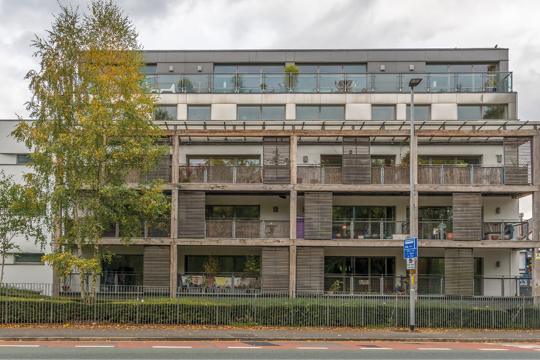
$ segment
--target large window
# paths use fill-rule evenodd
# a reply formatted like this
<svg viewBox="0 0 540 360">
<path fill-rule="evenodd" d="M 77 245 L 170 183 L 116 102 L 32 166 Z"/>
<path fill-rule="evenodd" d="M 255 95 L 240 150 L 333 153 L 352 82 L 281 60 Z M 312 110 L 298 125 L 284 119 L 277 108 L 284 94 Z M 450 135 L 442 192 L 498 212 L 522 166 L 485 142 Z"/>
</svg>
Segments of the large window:
<svg viewBox="0 0 540 360">
<path fill-rule="evenodd" d="M 414 108 L 415 116 L 415 120 L 429 120 L 430 118 L 430 106 L 419 105 L 415 105 Z M 410 105 L 407 105 L 406 112 L 406 120 L 411 120 L 411 109 Z"/>
<path fill-rule="evenodd" d="M 284 65 L 236 65 L 215 65 L 214 70 L 214 87 L 216 92 L 231 92 L 238 91 L 242 93 L 283 92 L 286 90 L 283 84 L 284 80 Z"/>
<path fill-rule="evenodd" d="M 371 206 L 333 206 L 333 213 L 332 237 L 336 239 L 392 239 L 392 234 L 397 233 L 401 233 L 401 229 L 396 229 L 397 223 L 393 220 L 395 217 L 395 207 Z"/>
<path fill-rule="evenodd" d="M 206 219 L 235 219 L 256 220 L 260 219 L 260 205 L 206 205 Z"/>
<path fill-rule="evenodd" d="M 18 254 L 14 254 L 15 262 L 17 264 L 23 263 L 36 264 L 42 264 L 42 260 L 43 254 L 41 253 L 16 253 Z"/>
<path fill-rule="evenodd" d="M 418 260 L 418 290 L 420 294 L 444 294 L 445 263 L 445 257 L 420 257 Z M 474 295 L 483 295 L 484 291 L 483 270 L 483 258 L 473 258 L 474 273 Z"/>
<path fill-rule="evenodd" d="M 188 109 L 188 120 L 210 120 L 211 118 L 211 106 L 207 105 L 203 105 L 205 106 L 189 106 Z"/>
<path fill-rule="evenodd" d="M 496 64 L 426 64 L 426 72 L 431 73 L 445 73 L 450 72 L 448 73 L 463 72 L 491 72 L 496 71 Z"/>
<path fill-rule="evenodd" d="M 296 106 L 296 120 L 344 120 L 344 106 Z"/>
<path fill-rule="evenodd" d="M 17 164 L 25 164 L 35 161 L 29 156 L 31 155 L 17 155 Z"/>
<path fill-rule="evenodd" d="M 421 159 L 425 165 L 445 165 L 449 166 L 454 165 L 479 165 L 481 162 L 481 156 L 467 156 L 461 155 L 459 156 L 422 156 Z"/>
<path fill-rule="evenodd" d="M 395 118 L 395 107 L 393 106 L 372 106 L 372 120 L 394 120 Z"/>
<path fill-rule="evenodd" d="M 237 115 L 238 120 L 285 120 L 285 106 L 238 106 L 238 117 Z"/>
<path fill-rule="evenodd" d="M 297 64 L 297 66 L 300 70 L 301 73 L 328 74 L 357 74 L 366 72 L 366 65 L 362 64 L 336 65 L 335 64 L 329 65 L 323 64 L 319 65 L 307 64 Z"/>
<path fill-rule="evenodd" d="M 154 119 L 157 120 L 177 120 L 177 106 L 158 106 L 155 111 L 154 115 Z"/>
<path fill-rule="evenodd" d="M 394 288 L 394 280 L 392 277 L 396 274 L 395 265 L 395 257 L 357 257 L 327 256 L 325 259 L 325 280 L 324 282 L 325 290 L 328 290 L 336 281 L 340 281 L 341 291 L 351 292 L 351 283 L 353 287 L 352 292 L 380 292 L 381 288 L 381 275 L 383 278 L 383 292 L 392 292 Z"/>
<path fill-rule="evenodd" d="M 244 272 L 245 268 L 246 260 L 246 256 L 230 255 L 217 255 L 212 257 L 217 259 L 220 265 L 220 270 L 219 274 L 240 273 Z M 205 255 L 185 255 L 185 272 L 188 274 L 200 274 L 204 273 L 204 266 L 203 266 L 205 259 L 209 257 Z"/>
<path fill-rule="evenodd" d="M 271 73 L 284 73 L 284 65 L 215 65 L 214 70 L 215 73 L 233 74 L 238 73 L 248 73 L 252 74 Z"/>
<path fill-rule="evenodd" d="M 458 105 L 458 120 L 469 120 L 492 119 L 506 119 L 506 106 L 502 105 L 481 106 L 463 105 Z"/>
</svg>

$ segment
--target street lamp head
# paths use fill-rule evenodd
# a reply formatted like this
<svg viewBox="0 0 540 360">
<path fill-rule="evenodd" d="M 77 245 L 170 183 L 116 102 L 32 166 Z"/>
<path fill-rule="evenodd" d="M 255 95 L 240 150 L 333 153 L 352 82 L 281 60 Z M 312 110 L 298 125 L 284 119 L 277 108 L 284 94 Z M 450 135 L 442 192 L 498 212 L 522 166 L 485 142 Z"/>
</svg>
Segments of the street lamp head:
<svg viewBox="0 0 540 360">
<path fill-rule="evenodd" d="M 422 80 L 421 78 L 415 78 L 411 79 L 409 83 L 409 87 L 413 88 L 420 84 Z"/>
</svg>

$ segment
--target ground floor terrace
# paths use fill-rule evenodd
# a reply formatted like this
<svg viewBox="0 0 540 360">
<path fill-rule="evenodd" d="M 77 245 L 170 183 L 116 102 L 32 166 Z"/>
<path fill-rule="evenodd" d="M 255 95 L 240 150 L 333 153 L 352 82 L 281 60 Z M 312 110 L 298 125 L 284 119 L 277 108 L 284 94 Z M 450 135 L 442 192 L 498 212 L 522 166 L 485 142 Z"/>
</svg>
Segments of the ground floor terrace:
<svg viewBox="0 0 540 360">
<path fill-rule="evenodd" d="M 103 262 L 103 272 L 98 281 L 97 291 L 104 293 L 141 292 L 148 288 L 155 288 L 162 292 L 205 294 L 247 294 L 276 292 L 309 292 L 337 294 L 408 294 L 411 288 L 409 273 L 403 255 L 403 248 L 397 244 L 391 247 L 283 246 L 218 246 L 160 245 L 104 246 L 102 251 L 109 251 L 115 254 L 110 263 Z M 419 248 L 416 288 L 419 294 L 430 295 L 517 296 L 531 296 L 530 278 L 520 273 L 524 254 L 516 248 Z M 80 291 L 80 280 L 77 273 L 63 279 L 62 291 L 67 293 Z"/>
</svg>

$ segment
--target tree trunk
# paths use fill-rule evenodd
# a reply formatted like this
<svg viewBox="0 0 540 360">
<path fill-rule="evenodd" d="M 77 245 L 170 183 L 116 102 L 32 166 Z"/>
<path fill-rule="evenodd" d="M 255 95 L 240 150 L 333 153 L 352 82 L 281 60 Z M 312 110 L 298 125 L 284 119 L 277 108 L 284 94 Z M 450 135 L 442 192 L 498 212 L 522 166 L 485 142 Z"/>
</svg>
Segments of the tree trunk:
<svg viewBox="0 0 540 360">
<path fill-rule="evenodd" d="M 80 271 L 80 282 L 81 294 L 81 298 L 83 301 L 87 301 L 86 286 L 86 274 L 82 271 Z M 79 241 L 77 245 L 78 257 L 81 258 L 83 257 L 83 254 L 81 241 Z"/>
</svg>

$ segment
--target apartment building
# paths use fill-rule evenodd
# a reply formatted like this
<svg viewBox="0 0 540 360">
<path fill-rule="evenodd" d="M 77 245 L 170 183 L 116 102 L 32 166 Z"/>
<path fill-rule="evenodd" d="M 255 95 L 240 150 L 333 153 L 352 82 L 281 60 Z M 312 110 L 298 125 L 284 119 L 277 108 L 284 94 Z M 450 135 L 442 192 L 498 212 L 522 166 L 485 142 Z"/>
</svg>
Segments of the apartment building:
<svg viewBox="0 0 540 360">
<path fill-rule="evenodd" d="M 519 217 L 519 198 L 533 195 L 533 209 L 540 212 L 539 123 L 519 120 L 508 49 L 453 49 L 325 50 L 157 51 L 146 52 L 148 82 L 159 98 L 160 108 L 153 119 L 164 128 L 171 153 L 149 177 L 164 179 L 173 206 L 170 223 L 144 224 L 141 234 L 128 248 L 121 244 L 117 227 L 113 223 L 102 244 L 117 255 L 100 280 L 100 291 L 116 291 L 118 285 L 171 286 L 171 296 L 177 291 L 306 291 L 331 291 L 385 293 L 406 292 L 409 286 L 402 242 L 413 233 L 419 238 L 418 293 L 427 294 L 496 295 L 515 296 L 540 293 L 530 280 L 520 281 L 520 251 L 539 248 L 539 220 Z M 52 282 L 51 269 L 37 273 L 31 265 L 40 251 L 25 243 L 22 256 L 11 256 L 6 275 L 9 282 Z M 11 139 L 0 145 L 3 168 L 19 176 L 28 151 Z M 415 148 L 410 155 L 411 79 L 422 79 L 414 91 Z M 413 172 L 415 207 L 410 209 L 410 156 L 419 158 Z M 204 261 L 211 255 L 221 264 L 215 273 L 205 273 Z M 9 133 L 15 121 L 1 121 L 1 133 Z M 260 271 L 245 265 L 260 260 Z M 284 68 L 291 66 L 300 72 L 286 73 Z"/>
</svg>

